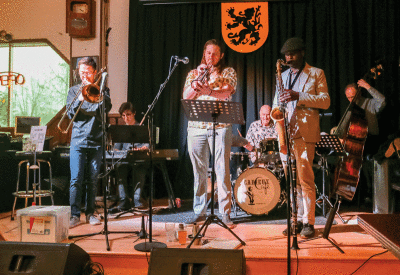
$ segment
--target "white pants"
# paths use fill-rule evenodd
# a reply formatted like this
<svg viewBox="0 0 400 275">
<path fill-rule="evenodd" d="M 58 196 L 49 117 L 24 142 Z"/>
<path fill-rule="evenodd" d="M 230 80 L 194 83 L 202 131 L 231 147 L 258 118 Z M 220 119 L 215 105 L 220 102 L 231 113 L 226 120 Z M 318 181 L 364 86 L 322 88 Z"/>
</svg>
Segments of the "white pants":
<svg viewBox="0 0 400 275">
<path fill-rule="evenodd" d="M 315 223 L 315 211 L 316 189 L 314 179 L 314 173 L 312 168 L 315 151 L 315 143 L 311 143 L 305 142 L 301 137 L 296 139 L 292 140 L 291 152 L 294 156 L 296 161 L 297 183 L 297 207 L 298 212 L 297 217 L 298 221 L 302 221 L 303 224 L 308 223 L 314 225 Z M 281 159 L 286 171 L 287 161 L 287 156 L 282 154 L 281 155 Z"/>
<path fill-rule="evenodd" d="M 188 150 L 193 167 L 194 179 L 194 196 L 193 205 L 194 213 L 198 215 L 206 215 L 207 207 L 207 183 L 209 163 L 210 153 L 212 153 L 213 139 L 213 131 L 211 130 L 194 128 L 188 128 Z M 215 170 L 218 189 L 219 213 L 222 214 L 230 214 L 231 210 L 231 187 L 229 169 L 230 152 L 231 148 L 232 134 L 231 126 L 228 127 L 216 129 L 215 152 Z"/>
</svg>

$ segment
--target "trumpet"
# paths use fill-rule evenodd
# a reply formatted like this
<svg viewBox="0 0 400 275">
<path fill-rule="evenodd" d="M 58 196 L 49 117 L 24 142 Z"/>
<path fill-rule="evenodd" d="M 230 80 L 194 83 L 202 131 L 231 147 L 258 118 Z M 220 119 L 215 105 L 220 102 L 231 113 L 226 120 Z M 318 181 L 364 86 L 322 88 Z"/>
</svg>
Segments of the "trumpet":
<svg viewBox="0 0 400 275">
<path fill-rule="evenodd" d="M 101 73 L 105 71 L 106 68 L 104 67 L 96 74 L 95 79 L 97 78 L 94 83 L 93 83 L 86 85 L 81 84 L 77 93 L 71 103 L 65 111 L 57 126 L 60 131 L 64 134 L 68 132 L 80 109 L 84 101 L 88 101 L 90 103 L 98 103 L 102 101 L 103 100 L 103 96 L 100 92 L 99 81 L 100 83 L 101 77 Z M 81 94 L 84 99 L 80 104 L 74 116 L 65 130 L 61 129 L 61 125 L 70 109 L 73 104 L 80 94 Z"/>
<path fill-rule="evenodd" d="M 212 66 L 213 65 L 207 65 L 207 66 L 202 74 L 199 75 L 196 79 L 192 80 L 191 85 L 191 87 L 193 83 L 196 82 L 204 83 L 205 80 L 208 76 L 211 70 Z"/>
<path fill-rule="evenodd" d="M 284 122 L 283 120 L 286 107 L 286 103 L 279 103 L 279 105 L 271 110 L 270 116 L 276 123 L 276 129 L 278 133 L 279 144 L 280 152 L 284 154 L 288 153 L 287 152 L 286 136 L 285 135 Z M 281 71 L 282 73 L 282 66 L 287 66 L 289 65 L 283 61 L 285 60 L 279 59 L 278 59 L 276 64 L 277 70 L 276 81 L 277 79 L 277 88 L 278 98 L 284 92 L 284 88 L 282 78 Z"/>
</svg>

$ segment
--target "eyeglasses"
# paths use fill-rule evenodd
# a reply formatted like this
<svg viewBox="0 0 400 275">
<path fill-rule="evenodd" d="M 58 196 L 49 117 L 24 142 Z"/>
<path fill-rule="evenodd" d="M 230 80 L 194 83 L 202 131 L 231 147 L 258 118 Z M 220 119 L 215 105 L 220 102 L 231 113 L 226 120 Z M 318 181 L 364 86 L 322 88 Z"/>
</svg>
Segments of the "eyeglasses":
<svg viewBox="0 0 400 275">
<path fill-rule="evenodd" d="M 93 75 L 94 73 L 94 71 L 91 72 L 87 71 L 80 71 L 79 74 L 83 76 Z"/>
</svg>

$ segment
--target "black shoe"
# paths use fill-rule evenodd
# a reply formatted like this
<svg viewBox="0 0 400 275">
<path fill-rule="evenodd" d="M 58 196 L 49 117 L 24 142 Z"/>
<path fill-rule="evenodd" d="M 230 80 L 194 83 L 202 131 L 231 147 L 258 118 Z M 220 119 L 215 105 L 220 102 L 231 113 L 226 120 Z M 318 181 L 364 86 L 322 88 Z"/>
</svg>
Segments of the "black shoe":
<svg viewBox="0 0 400 275">
<path fill-rule="evenodd" d="M 114 207 L 110 209 L 109 208 L 109 213 L 112 214 L 118 213 L 126 211 L 130 209 L 130 205 L 129 201 L 121 201 L 118 205 L 118 206 Z"/>
<path fill-rule="evenodd" d="M 185 223 L 187 224 L 191 224 L 203 222 L 206 220 L 206 216 L 204 215 L 195 215 L 193 219 L 192 219 Z"/>
<path fill-rule="evenodd" d="M 300 233 L 300 236 L 305 239 L 314 237 L 315 233 L 314 225 L 312 225 L 307 223 L 305 224 L 304 224 L 303 228 Z"/>
<path fill-rule="evenodd" d="M 298 234 L 302 231 L 303 227 L 303 223 L 298 221 L 297 223 L 296 230 L 296 234 Z M 287 232 L 287 228 L 281 233 L 285 236 L 289 235 L 288 234 Z M 294 226 L 292 222 L 291 227 L 292 225 L 291 230 L 291 232 L 293 232 L 293 228 Z"/>
<path fill-rule="evenodd" d="M 148 208 L 148 204 L 146 200 L 141 198 L 139 199 L 134 199 L 133 203 L 134 207 L 134 208 L 141 209 L 146 209 Z"/>
</svg>

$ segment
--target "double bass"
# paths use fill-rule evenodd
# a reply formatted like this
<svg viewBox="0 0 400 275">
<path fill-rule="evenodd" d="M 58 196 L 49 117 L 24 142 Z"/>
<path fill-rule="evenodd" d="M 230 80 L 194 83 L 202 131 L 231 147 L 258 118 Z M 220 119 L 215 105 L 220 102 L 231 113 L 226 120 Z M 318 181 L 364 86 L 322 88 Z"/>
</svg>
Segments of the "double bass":
<svg viewBox="0 0 400 275">
<path fill-rule="evenodd" d="M 332 188 L 332 194 L 336 194 L 350 201 L 353 199 L 359 181 L 361 168 L 362 167 L 364 147 L 368 132 L 368 124 L 365 115 L 365 111 L 356 105 L 356 102 L 361 93 L 361 87 L 358 87 L 356 95 L 350 103 L 345 112 L 334 134 L 337 134 L 339 128 L 346 127 L 344 126 L 345 118 L 349 112 L 351 112 L 349 122 L 343 138 L 342 144 L 346 153 L 344 156 L 341 156 L 335 170 L 334 181 Z M 369 77 L 376 79 L 382 69 L 382 65 L 378 65 L 372 68 L 363 78 L 365 80 Z"/>
</svg>

